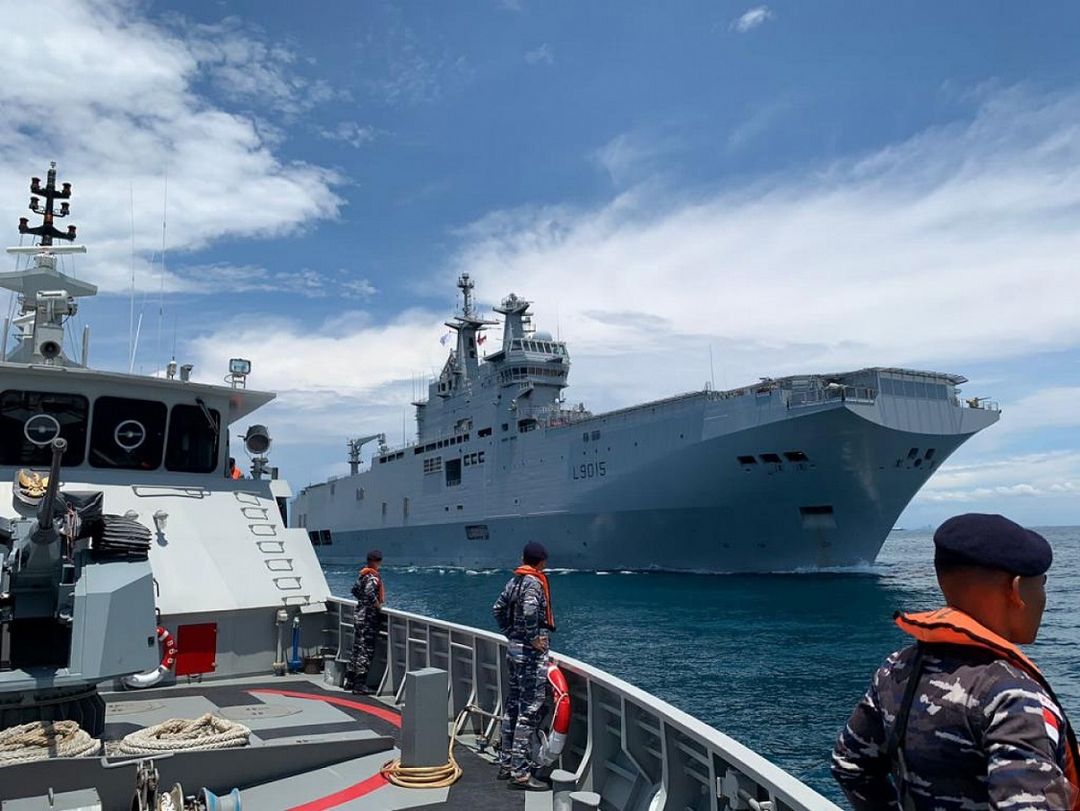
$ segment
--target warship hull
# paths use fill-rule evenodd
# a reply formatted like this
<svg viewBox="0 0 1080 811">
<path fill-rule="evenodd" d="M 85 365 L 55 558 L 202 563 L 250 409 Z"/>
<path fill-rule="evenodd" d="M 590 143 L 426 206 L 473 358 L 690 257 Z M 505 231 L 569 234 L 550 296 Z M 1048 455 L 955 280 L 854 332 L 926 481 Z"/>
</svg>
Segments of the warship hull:
<svg viewBox="0 0 1080 811">
<path fill-rule="evenodd" d="M 915 399 L 856 389 L 798 403 L 781 389 L 741 394 L 705 392 L 599 416 L 568 425 L 459 443 L 452 454 L 471 458 L 477 447 L 485 449 L 483 464 L 464 468 L 460 484 L 449 487 L 421 460 L 437 455 L 417 445 L 390 462 L 375 462 L 369 471 L 304 489 L 294 512 L 307 527 L 321 562 L 352 565 L 377 546 L 393 565 L 484 567 L 505 566 L 528 540 L 542 540 L 549 548 L 552 566 L 591 570 L 662 570 L 715 572 L 766 572 L 871 564 L 900 514 L 937 467 L 969 437 L 998 419 L 994 409 L 964 407 L 955 399 Z"/>
</svg>

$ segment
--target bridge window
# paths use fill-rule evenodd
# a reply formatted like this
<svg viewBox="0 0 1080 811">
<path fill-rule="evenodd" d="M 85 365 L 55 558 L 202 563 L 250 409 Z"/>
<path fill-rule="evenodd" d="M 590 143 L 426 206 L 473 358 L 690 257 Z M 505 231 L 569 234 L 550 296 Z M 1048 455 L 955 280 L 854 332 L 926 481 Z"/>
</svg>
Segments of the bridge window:
<svg viewBox="0 0 1080 811">
<path fill-rule="evenodd" d="M 16 466 L 29 465 L 48 465 L 51 460 L 50 442 L 57 437 L 67 440 L 68 446 L 62 457 L 63 464 L 68 466 L 80 464 L 84 461 L 87 429 L 88 400 L 83 396 L 48 392 L 9 390 L 0 393 L 0 464 Z"/>
<path fill-rule="evenodd" d="M 163 402 L 104 396 L 95 399 L 91 429 L 89 461 L 93 467 L 147 470 L 154 470 L 160 467 L 165 440 L 167 408 Z"/>
<path fill-rule="evenodd" d="M 165 466 L 169 471 L 207 473 L 216 469 L 220 428 L 220 412 L 198 405 L 176 405 L 171 409 L 165 458 Z"/>
</svg>

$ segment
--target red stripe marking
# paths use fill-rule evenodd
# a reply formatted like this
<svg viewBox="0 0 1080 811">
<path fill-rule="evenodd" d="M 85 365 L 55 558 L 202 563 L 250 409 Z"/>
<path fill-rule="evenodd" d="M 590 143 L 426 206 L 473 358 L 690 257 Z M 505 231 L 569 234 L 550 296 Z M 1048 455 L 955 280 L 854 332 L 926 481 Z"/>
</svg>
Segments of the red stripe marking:
<svg viewBox="0 0 1080 811">
<path fill-rule="evenodd" d="M 389 783 L 380 772 L 360 782 L 335 793 L 308 802 L 301 805 L 291 807 L 286 811 L 321 811 L 339 806 L 351 800 L 359 798 L 380 788 Z"/>
<path fill-rule="evenodd" d="M 315 694 L 304 692 L 283 690 L 268 688 L 256 688 L 246 691 L 253 694 L 260 693 L 278 695 L 302 699 L 322 701 L 326 703 L 349 708 L 375 716 L 399 728 L 401 727 L 401 719 L 399 715 L 391 710 L 327 694 Z"/>
</svg>

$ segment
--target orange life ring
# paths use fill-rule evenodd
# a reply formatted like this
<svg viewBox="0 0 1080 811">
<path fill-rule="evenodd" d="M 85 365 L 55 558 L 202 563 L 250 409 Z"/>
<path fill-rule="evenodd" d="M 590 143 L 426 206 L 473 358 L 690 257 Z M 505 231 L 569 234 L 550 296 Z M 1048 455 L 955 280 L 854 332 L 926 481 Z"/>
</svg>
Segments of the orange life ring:
<svg viewBox="0 0 1080 811">
<path fill-rule="evenodd" d="M 547 765 L 555 762 L 561 754 L 567 740 L 571 719 L 571 701 L 567 681 L 561 670 L 553 663 L 549 661 L 547 673 L 548 684 L 552 693 L 553 705 L 552 718 L 549 730 L 542 742 L 540 754 L 541 762 Z"/>
</svg>

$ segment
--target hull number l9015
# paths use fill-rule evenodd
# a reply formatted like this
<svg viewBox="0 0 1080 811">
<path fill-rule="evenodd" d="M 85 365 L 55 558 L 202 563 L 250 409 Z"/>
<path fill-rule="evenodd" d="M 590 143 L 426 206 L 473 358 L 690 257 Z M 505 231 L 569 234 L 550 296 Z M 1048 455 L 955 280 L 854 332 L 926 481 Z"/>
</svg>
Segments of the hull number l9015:
<svg viewBox="0 0 1080 811">
<path fill-rule="evenodd" d="M 579 464 L 572 468 L 572 476 L 573 480 L 580 480 L 604 477 L 606 476 L 606 461 L 599 461 Z"/>
</svg>

